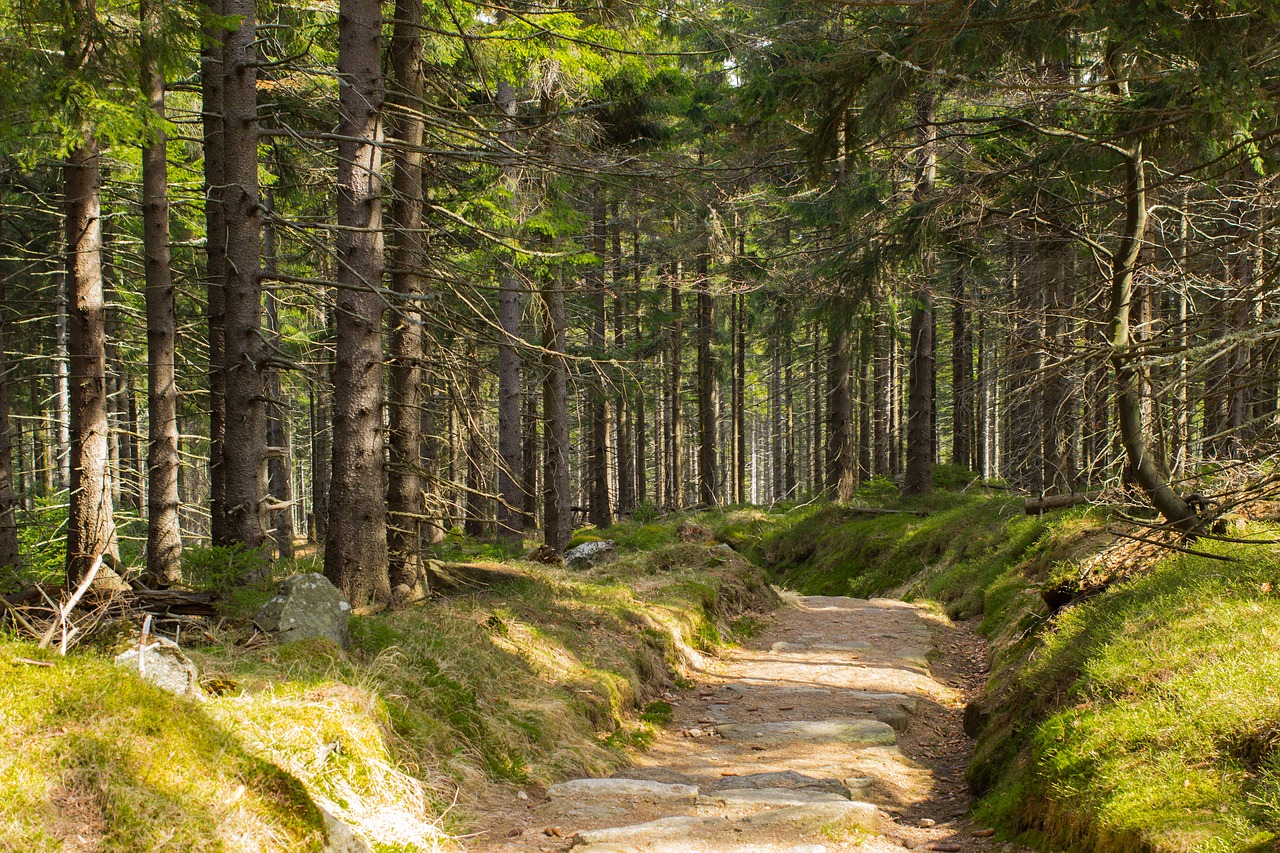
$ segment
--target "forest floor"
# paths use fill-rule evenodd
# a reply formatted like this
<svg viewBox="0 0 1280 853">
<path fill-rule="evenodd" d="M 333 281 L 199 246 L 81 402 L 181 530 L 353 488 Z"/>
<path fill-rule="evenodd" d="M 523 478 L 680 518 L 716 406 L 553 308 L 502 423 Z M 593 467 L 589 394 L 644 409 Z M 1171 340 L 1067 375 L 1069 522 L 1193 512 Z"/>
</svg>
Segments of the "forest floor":
<svg viewBox="0 0 1280 853">
<path fill-rule="evenodd" d="M 576 781 L 490 803 L 467 849 L 490 852 L 576 850 L 584 853 L 643 851 L 815 853 L 847 849 L 972 851 L 1025 849 L 990 838 L 991 831 L 965 817 L 971 801 L 963 776 L 972 746 L 962 729 L 963 708 L 985 681 L 985 645 L 968 624 L 952 623 L 930 606 L 894 600 L 815 596 L 791 599 L 754 638 L 697 671 L 693 686 L 667 697 L 673 714 L 654 744 L 611 780 Z M 632 786 L 619 780 L 646 780 L 657 785 Z"/>
</svg>

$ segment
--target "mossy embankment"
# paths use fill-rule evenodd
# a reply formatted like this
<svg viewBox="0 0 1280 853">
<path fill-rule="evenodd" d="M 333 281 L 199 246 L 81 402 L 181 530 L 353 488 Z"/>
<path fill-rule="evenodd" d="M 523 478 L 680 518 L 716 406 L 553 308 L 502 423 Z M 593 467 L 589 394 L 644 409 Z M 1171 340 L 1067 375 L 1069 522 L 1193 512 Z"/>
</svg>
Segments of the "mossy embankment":
<svg viewBox="0 0 1280 853">
<path fill-rule="evenodd" d="M 980 796 L 977 813 L 1012 837 L 1048 848 L 1087 851 L 1273 851 L 1280 842 L 1280 572 L 1280 553 L 1274 545 L 1201 540 L 1194 547 L 1207 556 L 1138 549 L 1106 532 L 1115 521 L 1101 508 L 1077 508 L 1036 518 L 1024 516 L 1020 500 L 976 489 L 897 500 L 881 483 L 859 497 L 862 505 L 885 513 L 826 505 L 797 510 L 775 521 L 755 551 L 780 583 L 806 593 L 917 597 L 937 600 L 953 618 L 973 618 L 992 644 L 992 673 L 985 694 L 969 716 L 979 740 L 968 778 Z M 1272 541 L 1280 531 L 1275 523 L 1249 522 L 1234 538 Z M 1075 601 L 1052 613 L 1041 594 L 1046 588 Z"/>
<path fill-rule="evenodd" d="M 354 620 L 349 650 L 318 640 L 278 646 L 229 627 L 190 653 L 200 667 L 208 696 L 201 702 L 169 696 L 125 672 L 87 644 L 64 659 L 14 640 L 0 647 L 0 850 L 320 850 L 325 839 L 321 808 L 346 822 L 379 851 L 450 849 L 452 836 L 466 830 L 468 809 L 500 788 L 535 788 L 572 773 L 605 773 L 650 738 L 663 709 L 655 700 L 706 654 L 714 654 L 777 600 L 757 567 L 713 544 L 689 544 L 664 531 L 652 550 L 626 550 L 616 562 L 582 572 L 506 559 L 502 565 L 519 576 L 502 586 Z M 454 558 L 501 557 L 464 544 L 448 555 Z M 256 595 L 241 589 L 235 605 L 250 607 Z M 622 527 L 622 537 L 641 536 L 640 526 Z"/>
</svg>

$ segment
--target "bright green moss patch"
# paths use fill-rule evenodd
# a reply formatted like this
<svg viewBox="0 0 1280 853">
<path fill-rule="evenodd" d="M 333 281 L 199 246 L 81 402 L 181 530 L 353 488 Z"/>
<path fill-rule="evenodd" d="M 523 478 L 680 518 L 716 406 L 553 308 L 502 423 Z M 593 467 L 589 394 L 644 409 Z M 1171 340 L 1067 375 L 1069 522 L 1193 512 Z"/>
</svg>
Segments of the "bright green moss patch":
<svg viewBox="0 0 1280 853">
<path fill-rule="evenodd" d="M 1018 826 L 1033 827 L 1083 839 L 1100 849 L 1216 850 L 1271 850 L 1280 838 L 1280 649 L 1280 598 L 1271 591 L 1280 585 L 1280 558 L 1273 547 L 1200 542 L 1199 549 L 1235 557 L 1239 564 L 1188 555 L 1167 556 L 1147 572 L 1060 614 L 1035 655 L 1006 689 L 1007 701 L 1029 701 L 1042 719 L 1034 730 L 1004 736 L 1022 748 L 984 807 L 985 814 Z M 1275 529 L 1261 527 L 1251 532 L 1259 538 L 1274 538 Z"/>
<path fill-rule="evenodd" d="M 318 849 L 323 840 L 320 807 L 344 822 L 378 850 L 419 853 L 450 847 L 450 836 L 467 830 L 467 811 L 496 786 L 544 785 L 572 774 L 605 774 L 649 743 L 670 717 L 670 706 L 658 699 L 701 655 L 718 653 L 733 624 L 757 623 L 778 601 L 758 568 L 712 544 L 678 543 L 672 520 L 636 528 L 662 545 L 656 552 L 630 550 L 615 562 L 585 572 L 510 561 L 524 576 L 498 588 L 352 620 L 350 650 L 319 639 L 279 646 L 259 641 L 188 649 L 212 694 L 204 703 L 176 699 L 137 680 L 86 648 L 48 668 L 17 663 L 15 658 L 40 656 L 28 643 L 0 646 L 0 850 L 59 850 L 65 837 L 84 835 L 105 850 L 298 851 Z M 240 575 L 235 560 L 210 553 L 202 570 L 212 586 Z M 445 547 L 460 554 L 471 545 L 451 541 Z"/>
<path fill-rule="evenodd" d="M 1038 847 L 1087 851 L 1263 851 L 1280 847 L 1280 582 L 1280 553 L 1275 546 L 1198 541 L 1195 548 L 1235 559 L 1236 563 L 1189 555 L 1168 556 L 1143 564 L 1101 558 L 1116 542 L 1105 530 L 1111 518 L 1103 508 L 1082 507 L 1038 517 L 1024 516 L 1021 500 L 974 490 L 902 500 L 872 481 L 856 505 L 908 512 L 866 513 L 853 506 L 813 506 L 780 517 L 757 551 L 783 584 L 809 594 L 924 596 L 942 603 L 951 617 L 981 616 L 980 630 L 992 640 L 993 673 L 982 706 L 986 720 L 967 778 L 981 794 L 979 817 Z M 1052 616 L 1041 599 L 1041 589 L 1056 590 L 1078 602 Z M 1274 540 L 1280 532 L 1275 525 L 1256 525 L 1245 537 Z"/>
<path fill-rule="evenodd" d="M 52 668 L 23 664 L 18 658 L 46 657 L 27 644 L 0 643 L 0 727 L 4 740 L 0 760 L 0 848 L 25 851 L 60 850 L 67 841 L 75 849 L 130 851 L 157 849 L 193 851 L 318 851 L 324 835 L 319 811 L 296 778 L 251 753 L 238 738 L 194 701 L 175 698 L 101 659 L 85 656 L 54 658 Z"/>
</svg>

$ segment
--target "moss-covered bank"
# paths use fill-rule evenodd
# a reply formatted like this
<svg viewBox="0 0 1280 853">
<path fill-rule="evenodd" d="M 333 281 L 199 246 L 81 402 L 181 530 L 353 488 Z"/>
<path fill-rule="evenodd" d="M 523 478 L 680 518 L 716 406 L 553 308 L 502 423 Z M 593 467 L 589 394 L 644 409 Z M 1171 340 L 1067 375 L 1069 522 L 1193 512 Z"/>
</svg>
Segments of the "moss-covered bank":
<svg viewBox="0 0 1280 853">
<path fill-rule="evenodd" d="M 466 828 L 468 807 L 495 786 L 538 786 L 572 773 L 605 773 L 648 739 L 662 708 L 650 702 L 680 677 L 687 664 L 731 641 L 735 626 L 777 603 L 759 568 L 713 545 L 676 543 L 650 550 L 625 552 L 617 562 L 584 572 L 509 561 L 524 577 L 500 588 L 352 621 L 353 647 L 343 652 L 328 642 L 219 644 L 192 650 L 210 695 L 202 702 L 175 698 L 153 688 L 87 648 L 62 659 L 15 641 L 0 648 L 0 849 L 31 851 L 69 849 L 110 850 L 305 851 L 319 849 L 325 839 L 320 807 L 343 819 L 378 850 L 401 853 L 451 847 L 450 836 Z"/>
<path fill-rule="evenodd" d="M 993 673 L 984 698 L 968 717 L 980 736 L 968 779 L 979 793 L 978 813 L 1022 841 L 1081 851 L 1273 851 L 1280 842 L 1280 589 L 1280 555 L 1274 545 L 1200 541 L 1196 548 L 1228 560 L 1184 554 L 1139 554 L 1106 532 L 1109 516 L 1101 509 L 1075 509 L 1033 519 L 1022 514 L 1021 502 L 998 494 L 942 492 L 908 501 L 863 495 L 866 504 L 903 513 L 875 514 L 829 505 L 796 511 L 773 523 L 756 550 L 780 582 L 806 593 L 924 596 L 942 602 L 952 617 L 975 618 L 992 643 Z M 1275 540 L 1280 526 L 1256 522 L 1244 527 L 1240 538 Z M 1054 614 L 1041 597 L 1046 588 L 1077 599 Z"/>
</svg>

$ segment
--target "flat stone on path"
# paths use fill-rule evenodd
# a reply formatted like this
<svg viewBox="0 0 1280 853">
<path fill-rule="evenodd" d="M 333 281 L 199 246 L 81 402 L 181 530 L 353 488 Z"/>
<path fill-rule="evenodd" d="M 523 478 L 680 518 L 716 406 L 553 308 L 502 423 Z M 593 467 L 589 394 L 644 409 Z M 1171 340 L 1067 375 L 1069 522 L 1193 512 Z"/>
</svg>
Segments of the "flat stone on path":
<svg viewBox="0 0 1280 853">
<path fill-rule="evenodd" d="M 692 804 L 697 802 L 699 790 L 696 786 L 627 778 L 583 778 L 552 785 L 548 790 L 549 797 L 580 800 L 587 799 L 622 799 L 658 803 Z"/>
<path fill-rule="evenodd" d="M 839 794 L 847 798 L 847 789 L 838 779 L 812 777 L 791 770 L 756 773 L 740 776 L 725 777 L 712 789 L 716 792 L 730 790 L 786 789 L 790 790 L 803 789 Z"/>
<path fill-rule="evenodd" d="M 769 807 L 780 807 L 833 802 L 847 802 L 850 798 L 841 794 L 804 788 L 780 789 L 756 788 L 758 789 L 723 789 L 710 794 L 701 795 L 698 801 L 700 805 L 722 806 L 734 808 Z"/>
<path fill-rule="evenodd" d="M 840 802 L 813 803 L 788 807 L 765 812 L 741 820 L 739 823 L 757 827 L 771 827 L 784 826 L 793 827 L 802 832 L 815 832 L 828 829 L 839 830 L 850 830 L 855 829 L 875 833 L 880 831 L 879 809 L 871 803 L 845 800 Z"/>
<path fill-rule="evenodd" d="M 696 838 L 700 835 L 724 829 L 728 823 L 725 818 L 705 817 L 673 816 L 633 825 L 580 831 L 577 839 L 586 845 L 619 844 L 631 846 L 644 845 L 654 841 L 670 840 L 676 838 Z"/>
<path fill-rule="evenodd" d="M 898 739 L 892 726 L 876 720 L 828 720 L 824 721 L 791 721 L 745 724 L 721 725 L 717 730 L 725 740 L 763 744 L 779 744 L 799 741 L 812 742 L 837 742 L 867 745 L 894 745 Z"/>
</svg>

